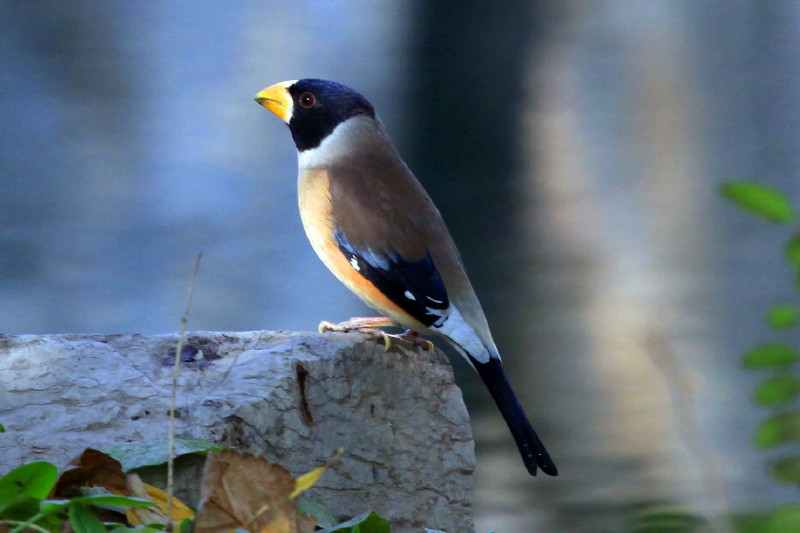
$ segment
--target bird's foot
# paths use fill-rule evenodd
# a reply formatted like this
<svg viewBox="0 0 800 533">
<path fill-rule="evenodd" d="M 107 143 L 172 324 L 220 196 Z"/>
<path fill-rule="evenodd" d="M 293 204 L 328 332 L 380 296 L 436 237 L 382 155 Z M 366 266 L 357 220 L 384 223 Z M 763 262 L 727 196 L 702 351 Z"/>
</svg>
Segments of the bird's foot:
<svg viewBox="0 0 800 533">
<path fill-rule="evenodd" d="M 370 330 L 380 327 L 386 327 L 395 325 L 392 320 L 387 317 L 353 317 L 348 320 L 337 324 L 327 321 L 322 321 L 318 327 L 320 333 L 328 331 L 342 332 Z"/>
<path fill-rule="evenodd" d="M 398 335 L 393 335 L 394 337 L 408 342 L 415 346 L 420 348 L 424 351 L 428 351 L 435 354 L 435 346 L 431 341 L 421 336 L 420 333 L 409 329 L 403 333 Z"/>
<path fill-rule="evenodd" d="M 329 331 L 342 332 L 357 331 L 363 333 L 376 335 L 381 337 L 384 343 L 384 348 L 386 352 L 391 348 L 392 338 L 409 343 L 416 347 L 420 347 L 424 351 L 435 352 L 435 348 L 432 342 L 421 337 L 419 333 L 411 330 L 407 330 L 401 334 L 390 334 L 378 328 L 393 326 L 397 325 L 392 320 L 386 317 L 354 317 L 346 321 L 337 324 L 327 321 L 320 322 L 318 329 L 320 333 Z"/>
<path fill-rule="evenodd" d="M 391 346 L 391 335 L 378 328 L 396 325 L 388 317 L 353 317 L 348 320 L 337 324 L 327 321 L 320 322 L 318 329 L 320 333 L 329 331 L 340 332 L 345 332 L 356 331 L 381 337 L 384 343 L 384 351 L 388 351 Z"/>
</svg>

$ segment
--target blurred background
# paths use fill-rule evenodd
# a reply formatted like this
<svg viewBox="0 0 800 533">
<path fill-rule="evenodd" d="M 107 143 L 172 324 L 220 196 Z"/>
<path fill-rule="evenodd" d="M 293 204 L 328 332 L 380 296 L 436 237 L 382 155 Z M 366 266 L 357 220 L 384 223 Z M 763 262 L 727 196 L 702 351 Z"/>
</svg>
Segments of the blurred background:
<svg viewBox="0 0 800 533">
<path fill-rule="evenodd" d="M 796 488 L 782 487 L 767 476 L 766 453 L 753 450 L 752 433 L 764 415 L 749 399 L 761 376 L 740 369 L 741 352 L 770 337 L 762 317 L 770 304 L 791 294 L 792 274 L 780 256 L 786 232 L 744 216 L 718 198 L 718 185 L 731 178 L 759 179 L 800 200 L 800 3 L 749 1 L 441 1 L 394 2 L 389 0 L 188 2 L 2 1 L 0 14 L 0 331 L 9 334 L 83 332 L 159 334 L 177 330 L 195 254 L 204 251 L 189 327 L 196 330 L 315 330 L 320 319 L 341 320 L 369 311 L 328 273 L 307 244 L 296 210 L 296 153 L 286 126 L 251 100 L 255 92 L 275 82 L 311 76 L 335 80 L 359 89 L 373 102 L 404 157 L 440 207 L 458 244 L 518 394 L 561 470 L 560 478 L 529 478 L 488 395 L 464 364 L 454 362 L 474 419 L 477 444 L 475 511 L 478 532 L 626 532 L 640 512 L 671 508 L 706 517 L 717 531 L 729 530 L 724 514 L 766 510 L 797 499 Z"/>
</svg>

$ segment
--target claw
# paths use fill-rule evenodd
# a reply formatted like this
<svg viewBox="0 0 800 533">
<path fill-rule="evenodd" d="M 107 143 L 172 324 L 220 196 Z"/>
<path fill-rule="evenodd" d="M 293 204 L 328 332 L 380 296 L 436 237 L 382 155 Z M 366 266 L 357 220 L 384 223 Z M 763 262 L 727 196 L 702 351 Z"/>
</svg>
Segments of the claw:
<svg viewBox="0 0 800 533">
<path fill-rule="evenodd" d="M 321 321 L 318 326 L 318 332 L 323 333 L 329 331 L 334 331 L 345 332 L 349 330 L 344 329 L 340 329 L 340 325 L 338 325 L 328 321 Z"/>
<path fill-rule="evenodd" d="M 384 350 L 388 352 L 391 348 L 392 344 L 392 338 L 407 342 L 415 346 L 419 347 L 424 351 L 435 353 L 435 345 L 429 340 L 421 337 L 418 332 L 411 330 L 407 330 L 403 333 L 398 335 L 388 333 L 378 328 L 382 327 L 395 325 L 389 318 L 383 317 L 356 317 L 337 324 L 327 321 L 321 321 L 318 327 L 318 331 L 322 333 L 330 331 L 337 332 L 344 332 L 357 331 L 369 334 L 380 334 L 384 342 Z"/>
<path fill-rule="evenodd" d="M 381 334 L 383 338 L 384 342 L 384 352 L 388 352 L 390 350 L 392 342 L 391 339 L 392 336 L 382 330 L 378 330 Z"/>
</svg>

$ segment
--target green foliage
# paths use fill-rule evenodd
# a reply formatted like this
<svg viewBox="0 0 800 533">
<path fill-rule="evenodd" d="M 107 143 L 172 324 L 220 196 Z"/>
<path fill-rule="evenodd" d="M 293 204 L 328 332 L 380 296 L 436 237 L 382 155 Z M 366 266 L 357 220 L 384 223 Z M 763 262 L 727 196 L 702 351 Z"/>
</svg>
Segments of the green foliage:
<svg viewBox="0 0 800 533">
<path fill-rule="evenodd" d="M 757 387 L 753 395 L 754 403 L 771 411 L 756 428 L 754 436 L 755 447 L 766 449 L 781 446 L 793 452 L 769 462 L 769 471 L 776 481 L 800 486 L 800 454 L 797 447 L 800 442 L 800 409 L 798 405 L 800 394 L 800 374 L 797 369 L 798 351 L 795 346 L 777 340 L 760 344 L 746 352 L 741 361 L 745 369 L 769 373 L 765 380 Z M 722 194 L 739 208 L 770 222 L 789 224 L 795 219 L 793 209 L 785 195 L 765 185 L 750 182 L 738 181 L 724 184 L 721 188 Z M 800 506 L 786 506 L 764 517 L 749 517 L 738 520 L 736 530 L 745 533 L 779 533 L 800 531 Z M 773 335 L 782 334 L 800 324 L 800 308 L 794 295 L 793 300 L 773 305 L 767 312 L 767 324 L 773 331 Z M 783 254 L 789 266 L 793 269 L 794 289 L 800 289 L 800 233 L 795 230 L 785 245 Z"/>
<path fill-rule="evenodd" d="M 107 533 L 106 528 L 100 520 L 84 506 L 79 504 L 69 506 L 68 516 L 70 524 L 76 533 Z"/>
<path fill-rule="evenodd" d="M 326 507 L 318 503 L 303 497 L 298 498 L 298 510 L 302 513 L 309 516 L 313 516 L 317 521 L 316 526 L 322 528 L 329 528 L 335 526 L 338 522 L 336 516 Z"/>
<path fill-rule="evenodd" d="M 786 196 L 770 187 L 762 184 L 744 181 L 726 182 L 721 188 L 721 193 L 735 205 L 741 209 L 771 222 L 786 224 L 791 223 L 794 217 L 792 209 Z"/>
<path fill-rule="evenodd" d="M 800 530 L 796 521 L 798 512 L 800 506 L 788 506 L 764 515 L 743 515 L 734 517 L 734 531 L 737 533 L 796 533 Z"/>
<path fill-rule="evenodd" d="M 766 525 L 765 533 L 795 533 L 800 531 L 800 505 L 794 505 L 785 507 L 778 510 L 771 516 Z"/>
<path fill-rule="evenodd" d="M 781 482 L 788 484 L 800 484 L 800 457 L 794 456 L 788 456 L 773 460 L 770 466 L 771 472 L 774 478 Z"/>
<path fill-rule="evenodd" d="M 754 395 L 754 402 L 762 406 L 769 407 L 780 406 L 794 399 L 800 391 L 800 378 L 793 375 L 779 375 L 768 379 L 758 386 Z"/>
<path fill-rule="evenodd" d="M 699 533 L 707 530 L 707 521 L 703 518 L 680 507 L 654 505 L 632 515 L 630 521 L 625 529 L 626 532 L 635 533 Z"/>
<path fill-rule="evenodd" d="M 47 497 L 57 481 L 58 471 L 56 467 L 50 463 L 42 461 L 38 461 L 23 465 L 11 471 L 0 479 L 0 505 L 20 495 L 25 495 L 41 500 Z"/>
<path fill-rule="evenodd" d="M 796 268 L 800 269 L 800 233 L 796 233 L 788 242 L 785 248 L 785 256 L 790 265 Z"/>
<path fill-rule="evenodd" d="M 770 343 L 760 345 L 748 351 L 742 359 L 743 366 L 748 369 L 768 369 L 776 367 L 781 367 L 795 363 L 798 359 L 798 355 L 797 350 L 787 344 L 777 343 Z"/>
<path fill-rule="evenodd" d="M 54 491 L 58 478 L 57 467 L 47 462 L 39 461 L 22 465 L 0 478 L 0 524 L 8 525 L 12 533 L 33 530 L 47 532 L 62 531 L 62 522 L 67 521 L 76 533 L 107 533 L 107 528 L 86 506 L 140 507 L 153 505 L 151 501 L 109 494 L 79 497 L 63 500 L 51 500 L 45 499 Z"/>
<path fill-rule="evenodd" d="M 49 462 L 39 461 L 20 466 L 0 478 L 0 531 L 5 525 L 11 533 L 19 533 L 33 531 L 40 533 L 53 533 L 64 531 L 67 523 L 74 533 L 152 533 L 166 529 L 163 524 L 151 524 L 133 527 L 118 523 L 104 523 L 91 508 L 99 508 L 124 514 L 127 508 L 155 506 L 150 500 L 104 492 L 84 491 L 83 495 L 65 499 L 49 499 L 53 494 L 57 494 L 58 472 L 56 467 Z M 316 517 L 318 527 L 325 528 L 321 533 L 390 533 L 391 529 L 387 521 L 374 512 L 366 513 L 346 522 L 338 523 L 335 515 L 323 506 L 301 498 L 299 502 L 299 511 Z M 193 525 L 192 517 L 181 521 L 176 531 L 180 533 L 190 533 Z"/>
<path fill-rule="evenodd" d="M 779 330 L 788 329 L 797 325 L 800 318 L 800 308 L 794 304 L 779 304 L 772 307 L 768 312 L 767 317 L 767 321 L 770 327 Z"/>
<path fill-rule="evenodd" d="M 767 448 L 790 442 L 800 442 L 800 412 L 780 412 L 763 420 L 756 431 L 754 441 L 756 446 L 762 448 Z"/>
<path fill-rule="evenodd" d="M 391 529 L 389 523 L 384 519 L 374 512 L 369 512 L 337 525 L 319 531 L 316 533 L 390 533 Z"/>
<path fill-rule="evenodd" d="M 136 443 L 132 443 L 124 447 L 115 448 L 107 451 L 109 455 L 121 463 L 124 473 L 139 468 L 160 465 L 167 463 L 169 458 L 169 448 L 167 440 L 153 440 Z M 197 454 L 205 456 L 210 451 L 219 451 L 223 448 L 218 445 L 202 439 L 175 439 L 175 457 L 190 454 Z"/>
</svg>

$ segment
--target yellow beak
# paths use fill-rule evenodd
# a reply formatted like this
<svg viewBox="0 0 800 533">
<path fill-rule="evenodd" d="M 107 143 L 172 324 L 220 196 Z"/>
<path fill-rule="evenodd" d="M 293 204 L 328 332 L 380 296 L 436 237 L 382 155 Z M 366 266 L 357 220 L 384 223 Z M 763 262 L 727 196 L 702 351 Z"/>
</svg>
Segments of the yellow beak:
<svg viewBox="0 0 800 533">
<path fill-rule="evenodd" d="M 255 101 L 276 115 L 287 123 L 291 119 L 292 111 L 292 99 L 287 89 L 295 80 L 278 83 L 266 88 L 255 95 Z"/>
</svg>

